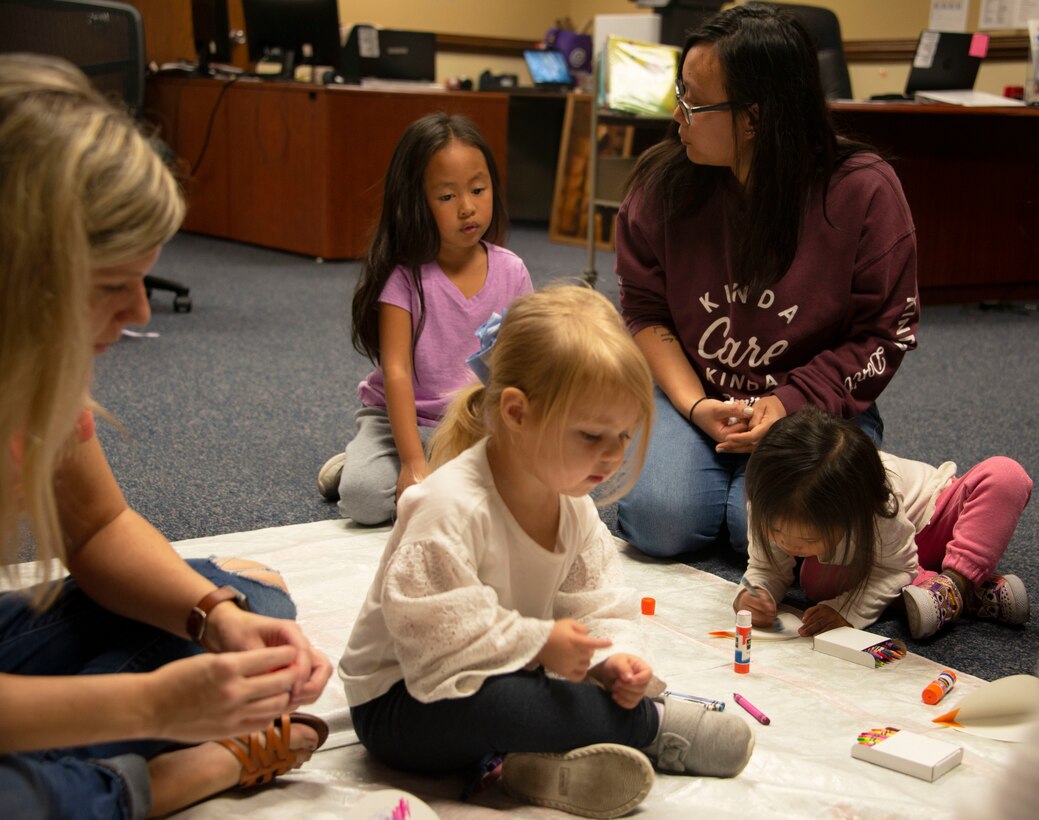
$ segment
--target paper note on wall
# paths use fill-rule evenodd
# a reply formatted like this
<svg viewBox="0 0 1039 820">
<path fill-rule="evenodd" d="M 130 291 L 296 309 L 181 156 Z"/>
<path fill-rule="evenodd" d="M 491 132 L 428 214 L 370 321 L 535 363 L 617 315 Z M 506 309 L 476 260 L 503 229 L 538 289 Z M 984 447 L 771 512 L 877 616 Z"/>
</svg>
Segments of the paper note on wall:
<svg viewBox="0 0 1039 820">
<path fill-rule="evenodd" d="M 967 18 L 969 6 L 968 0 L 932 0 L 930 8 L 930 15 L 927 28 L 940 31 L 955 32 L 967 32 Z"/>
<path fill-rule="evenodd" d="M 981 0 L 978 28 L 983 29 L 1022 29 L 1027 27 L 1028 20 L 1039 18 L 1039 0 Z"/>
</svg>

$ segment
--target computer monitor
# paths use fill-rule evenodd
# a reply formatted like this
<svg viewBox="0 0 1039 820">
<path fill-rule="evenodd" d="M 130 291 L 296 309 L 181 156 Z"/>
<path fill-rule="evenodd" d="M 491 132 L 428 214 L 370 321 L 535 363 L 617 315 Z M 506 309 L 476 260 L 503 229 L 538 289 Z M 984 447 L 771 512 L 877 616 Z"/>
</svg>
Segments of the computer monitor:
<svg viewBox="0 0 1039 820">
<path fill-rule="evenodd" d="M 242 0 L 249 59 L 254 62 L 266 59 L 281 63 L 282 69 L 277 78 L 289 80 L 293 79 L 296 64 L 305 62 L 314 65 L 338 66 L 340 62 L 340 40 L 338 6 L 337 0 Z"/>
<path fill-rule="evenodd" d="M 524 50 L 523 55 L 533 82 L 535 86 L 545 88 L 569 88 L 573 85 L 572 78 L 566 58 L 561 51 L 553 49 L 535 50 Z"/>
<path fill-rule="evenodd" d="M 943 32 L 926 30 L 921 33 L 907 80 L 905 95 L 910 96 L 919 91 L 971 90 L 974 86 L 981 60 L 987 52 L 988 34 L 979 33 Z"/>
<path fill-rule="evenodd" d="M 212 74 L 211 61 L 229 63 L 232 58 L 231 52 L 230 29 L 227 0 L 192 0 L 192 20 L 194 41 L 198 62 L 197 74 L 207 76 Z"/>
<path fill-rule="evenodd" d="M 357 84 L 364 78 L 418 82 L 434 82 L 435 75 L 436 35 L 431 32 L 385 29 L 368 24 L 357 24 L 351 29 L 343 49 L 342 76 L 347 83 Z"/>
</svg>

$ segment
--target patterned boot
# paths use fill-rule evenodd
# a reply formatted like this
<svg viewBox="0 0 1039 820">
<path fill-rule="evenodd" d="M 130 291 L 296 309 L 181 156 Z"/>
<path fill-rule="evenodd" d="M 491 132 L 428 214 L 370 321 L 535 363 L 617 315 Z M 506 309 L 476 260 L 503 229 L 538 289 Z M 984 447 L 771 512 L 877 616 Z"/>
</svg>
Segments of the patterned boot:
<svg viewBox="0 0 1039 820">
<path fill-rule="evenodd" d="M 1005 575 L 993 573 L 982 583 L 976 586 L 974 593 L 967 601 L 968 612 L 979 618 L 991 619 L 1004 623 L 1018 625 L 1026 623 L 1030 616 L 1028 596 L 1023 583 L 1016 575 L 1009 574 Z"/>
<path fill-rule="evenodd" d="M 902 593 L 908 618 L 910 633 L 915 640 L 932 636 L 948 624 L 956 621 L 964 608 L 964 597 L 959 587 L 951 577 L 939 573 L 923 586 L 910 585 L 903 588 Z"/>
</svg>

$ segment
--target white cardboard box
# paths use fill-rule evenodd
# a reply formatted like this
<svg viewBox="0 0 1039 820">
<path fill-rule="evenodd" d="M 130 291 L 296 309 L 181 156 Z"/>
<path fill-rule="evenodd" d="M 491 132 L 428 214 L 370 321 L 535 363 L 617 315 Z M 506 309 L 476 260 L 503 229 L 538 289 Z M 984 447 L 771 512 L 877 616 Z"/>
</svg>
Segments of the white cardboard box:
<svg viewBox="0 0 1039 820">
<path fill-rule="evenodd" d="M 852 746 L 851 753 L 853 757 L 932 782 L 960 764 L 963 756 L 963 748 L 934 738 L 901 730 L 888 737 L 878 741 L 872 745 L 857 742 Z"/>
<path fill-rule="evenodd" d="M 815 635 L 812 649 L 871 668 L 875 668 L 885 665 L 867 651 L 872 647 L 887 642 L 892 644 L 905 654 L 906 648 L 904 642 L 849 627 L 841 627 Z"/>
</svg>

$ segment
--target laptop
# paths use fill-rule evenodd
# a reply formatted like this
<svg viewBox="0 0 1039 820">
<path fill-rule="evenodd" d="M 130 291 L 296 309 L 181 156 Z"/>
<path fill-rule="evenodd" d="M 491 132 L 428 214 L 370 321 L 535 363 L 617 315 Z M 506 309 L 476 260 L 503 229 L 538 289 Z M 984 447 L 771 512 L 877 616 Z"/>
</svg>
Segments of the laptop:
<svg viewBox="0 0 1039 820">
<path fill-rule="evenodd" d="M 905 95 L 910 98 L 919 92 L 934 91 L 964 91 L 973 89 L 981 61 L 987 54 L 989 38 L 985 33 L 942 32 L 925 29 L 919 37 L 915 54 L 907 80 Z"/>
<path fill-rule="evenodd" d="M 436 37 L 434 33 L 387 29 L 359 23 L 352 28 L 343 49 L 342 74 L 347 83 L 359 83 L 363 78 L 420 83 L 433 83 L 435 78 Z"/>
<path fill-rule="evenodd" d="M 569 91 L 573 85 L 573 81 L 566 58 L 561 51 L 553 49 L 536 50 L 530 49 L 523 51 L 523 56 L 536 89 L 548 91 Z"/>
</svg>

